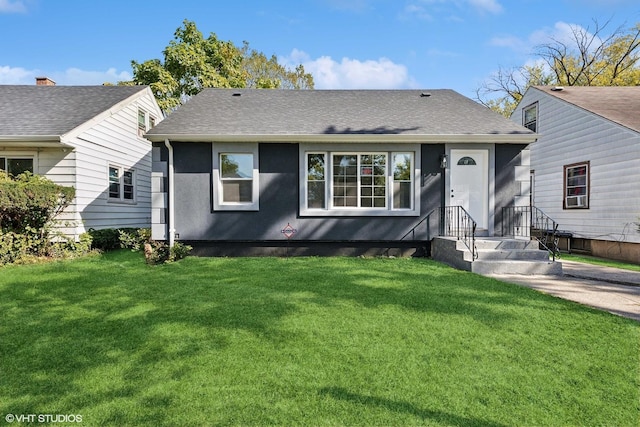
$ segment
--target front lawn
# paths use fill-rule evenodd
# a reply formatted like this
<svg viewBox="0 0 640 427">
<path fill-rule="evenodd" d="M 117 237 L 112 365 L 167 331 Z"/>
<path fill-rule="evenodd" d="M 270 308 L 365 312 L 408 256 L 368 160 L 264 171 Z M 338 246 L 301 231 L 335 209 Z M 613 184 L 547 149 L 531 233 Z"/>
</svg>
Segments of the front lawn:
<svg viewBox="0 0 640 427">
<path fill-rule="evenodd" d="M 640 324 L 514 285 L 452 269 L 425 259 L 299 258 L 188 258 L 178 263 L 149 268 L 139 254 L 122 251 L 86 259 L 31 266 L 15 266 L 0 268 L 0 418 L 4 424 L 6 414 L 81 414 L 83 425 L 147 425 L 151 426 L 226 425 L 350 425 L 521 426 L 594 425 L 638 426 L 640 411 Z"/>
</svg>

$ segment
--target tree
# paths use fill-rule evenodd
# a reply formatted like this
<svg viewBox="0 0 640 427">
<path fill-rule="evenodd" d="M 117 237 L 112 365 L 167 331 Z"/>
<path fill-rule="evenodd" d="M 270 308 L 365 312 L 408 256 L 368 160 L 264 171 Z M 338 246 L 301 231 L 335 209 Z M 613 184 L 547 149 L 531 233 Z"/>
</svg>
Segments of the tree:
<svg viewBox="0 0 640 427">
<path fill-rule="evenodd" d="M 288 89 L 313 89 L 314 84 L 312 75 L 305 72 L 304 66 L 300 64 L 293 70 L 288 69 L 279 63 L 277 58 L 274 54 L 269 58 L 263 53 L 249 48 L 249 44 L 244 41 L 243 54 L 243 67 L 247 74 L 247 87 L 254 88 L 268 88 L 273 89 L 277 88 Z"/>
<path fill-rule="evenodd" d="M 267 60 L 265 55 L 250 48 L 246 41 L 241 49 L 229 41 L 222 41 L 212 32 L 206 39 L 192 21 L 184 20 L 182 26 L 177 29 L 172 40 L 163 52 L 164 60 L 153 59 L 142 62 L 132 61 L 133 77 L 132 82 L 118 82 L 122 85 L 131 84 L 144 84 L 149 85 L 156 98 L 161 109 L 166 112 L 171 111 L 206 87 L 235 88 L 253 87 L 260 88 L 313 88 L 313 77 L 305 72 L 301 64 L 292 72 L 278 62 L 275 56 Z"/>
<path fill-rule="evenodd" d="M 550 42 L 537 46 L 534 51 L 539 61 L 534 65 L 518 67 L 510 70 L 500 69 L 476 90 L 476 99 L 484 105 L 509 117 L 528 87 L 532 85 L 597 86 L 640 85 L 640 23 L 629 29 L 618 28 L 609 35 L 604 37 L 604 31 L 609 22 L 601 26 L 594 20 L 595 27 L 592 33 L 589 28 L 572 26 L 569 38 L 565 41 L 558 38 L 552 38 Z"/>
</svg>

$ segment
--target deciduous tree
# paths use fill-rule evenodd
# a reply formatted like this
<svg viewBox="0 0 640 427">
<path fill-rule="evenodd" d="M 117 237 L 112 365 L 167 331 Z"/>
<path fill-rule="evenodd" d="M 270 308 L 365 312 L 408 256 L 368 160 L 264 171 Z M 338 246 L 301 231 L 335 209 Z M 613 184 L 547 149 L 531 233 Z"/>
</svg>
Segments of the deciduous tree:
<svg viewBox="0 0 640 427">
<path fill-rule="evenodd" d="M 185 20 L 163 52 L 163 60 L 152 59 L 142 62 L 132 61 L 133 77 L 132 82 L 122 82 L 118 84 L 145 84 L 150 86 L 162 111 L 169 112 L 206 87 L 233 88 L 242 88 L 247 87 L 262 88 L 313 89 L 313 79 L 311 75 L 304 72 L 302 65 L 298 65 L 293 71 L 278 62 L 274 55 L 269 59 L 262 53 L 250 48 L 246 41 L 241 49 L 230 41 L 221 40 L 212 32 L 206 39 L 193 21 Z"/>
<path fill-rule="evenodd" d="M 538 59 L 536 65 L 527 65 L 508 70 L 501 68 L 476 90 L 476 99 L 488 107 L 509 117 L 526 90 L 530 85 L 597 86 L 620 86 L 640 84 L 640 23 L 628 29 L 620 27 L 607 36 L 604 31 L 610 22 L 601 25 L 594 20 L 595 27 L 592 32 L 588 27 L 572 26 L 568 39 L 552 38 L 550 42 L 537 46 L 534 51 Z"/>
</svg>

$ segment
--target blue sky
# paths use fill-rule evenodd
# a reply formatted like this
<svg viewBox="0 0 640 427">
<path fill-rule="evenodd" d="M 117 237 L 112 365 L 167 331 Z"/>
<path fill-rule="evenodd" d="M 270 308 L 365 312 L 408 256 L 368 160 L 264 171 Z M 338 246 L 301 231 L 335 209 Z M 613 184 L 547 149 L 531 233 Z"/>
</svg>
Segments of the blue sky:
<svg viewBox="0 0 640 427">
<path fill-rule="evenodd" d="M 85 85 L 131 79 L 131 60 L 141 61 L 162 57 L 162 52 L 184 19 L 192 20 L 206 36 L 213 31 L 222 40 L 230 40 L 239 45 L 246 40 L 252 47 L 269 55 L 276 54 L 284 64 L 302 63 L 314 76 L 317 89 L 449 88 L 473 98 L 477 87 L 500 67 L 507 68 L 531 62 L 533 47 L 554 37 L 561 40 L 573 26 L 594 29 L 594 18 L 601 24 L 611 20 L 605 30 L 612 31 L 622 25 L 629 28 L 640 21 L 640 3 L 636 0 L 287 0 L 280 1 L 248 0 L 210 1 L 206 0 L 0 0 L 0 84 L 34 84 L 35 76 L 48 76 L 61 85 Z"/>
</svg>

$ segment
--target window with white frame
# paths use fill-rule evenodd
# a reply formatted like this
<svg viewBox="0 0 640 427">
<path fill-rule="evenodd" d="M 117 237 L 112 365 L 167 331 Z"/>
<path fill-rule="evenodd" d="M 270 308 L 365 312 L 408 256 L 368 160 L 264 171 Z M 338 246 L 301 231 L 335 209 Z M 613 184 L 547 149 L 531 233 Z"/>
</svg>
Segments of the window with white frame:
<svg viewBox="0 0 640 427">
<path fill-rule="evenodd" d="M 258 144 L 214 144 L 214 169 L 214 210 L 258 210 L 259 193 Z"/>
<path fill-rule="evenodd" d="M 564 209 L 585 209 L 589 207 L 589 174 L 590 162 L 584 162 L 575 164 L 564 166 Z"/>
<path fill-rule="evenodd" d="M 415 156 L 413 151 L 323 151 L 306 151 L 304 161 L 305 165 L 302 210 L 311 215 L 326 212 L 359 214 L 363 215 L 376 214 L 411 213 L 416 205 Z"/>
<path fill-rule="evenodd" d="M 140 108 L 138 110 L 138 136 L 143 137 L 146 132 L 155 126 L 156 118 L 151 115 L 144 110 Z"/>
<path fill-rule="evenodd" d="M 13 176 L 16 176 L 24 172 L 29 172 L 34 173 L 34 159 L 31 157 L 0 157 L 0 170 L 3 170 Z"/>
<path fill-rule="evenodd" d="M 126 170 L 119 166 L 109 165 L 109 181 L 108 192 L 109 200 L 113 201 L 134 202 L 135 200 L 135 175 L 134 170 Z"/>
<path fill-rule="evenodd" d="M 538 104 L 539 103 L 535 103 L 529 106 L 528 106 L 523 109 L 523 126 L 537 133 Z"/>
</svg>

